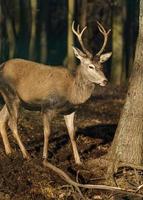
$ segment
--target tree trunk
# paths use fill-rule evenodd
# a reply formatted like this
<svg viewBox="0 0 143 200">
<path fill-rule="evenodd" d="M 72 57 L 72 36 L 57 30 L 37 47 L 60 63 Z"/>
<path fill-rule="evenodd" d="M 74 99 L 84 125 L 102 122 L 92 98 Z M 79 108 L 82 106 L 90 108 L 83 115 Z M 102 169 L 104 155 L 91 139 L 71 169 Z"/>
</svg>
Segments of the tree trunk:
<svg viewBox="0 0 143 200">
<path fill-rule="evenodd" d="M 9 59 L 10 59 L 14 57 L 15 49 L 15 38 L 12 25 L 11 21 L 8 15 L 6 18 L 6 26 L 8 38 L 9 48 Z"/>
<path fill-rule="evenodd" d="M 120 164 L 124 166 L 124 165 L 128 165 L 139 166 L 143 164 L 143 1 L 141 0 L 140 2 L 140 6 L 139 29 L 139 36 L 138 36 L 136 52 L 133 70 L 130 79 L 129 89 L 128 90 L 126 100 L 117 129 L 109 154 L 110 164 L 108 168 L 108 175 L 110 175 L 117 171 L 117 170 L 120 166 Z"/>
<path fill-rule="evenodd" d="M 139 1 L 129 0 L 127 0 L 125 1 L 126 5 L 126 20 L 124 24 L 125 28 L 124 29 L 124 50 L 125 58 L 126 74 L 126 78 L 128 79 L 130 75 L 132 69 L 135 53 L 136 42 L 138 33 L 138 32 L 134 30 L 137 30 L 138 28 L 138 22 L 137 24 L 138 18 L 138 13 Z"/>
<path fill-rule="evenodd" d="M 113 83 L 119 85 L 121 84 L 122 79 L 122 75 L 124 75 L 123 70 L 124 66 L 123 51 L 123 39 L 124 21 L 124 8 L 125 4 L 124 0 L 118 0 L 116 6 L 113 6 L 112 15 L 112 49 L 113 53 L 112 60 L 111 77 L 112 84 Z"/>
<path fill-rule="evenodd" d="M 80 16 L 80 20 L 79 18 L 80 24 L 81 29 L 83 29 L 86 25 L 87 27 L 87 0 L 83 0 L 79 3 L 81 3 Z M 88 43 L 88 39 L 87 30 L 84 34 L 83 40 L 85 45 L 86 47 Z"/>
<path fill-rule="evenodd" d="M 46 24 L 43 20 L 41 30 L 41 57 L 40 61 L 43 63 L 46 63 L 47 59 L 47 52 L 48 54 L 47 49 L 47 44 L 48 46 L 47 41 L 46 28 Z"/>
<path fill-rule="evenodd" d="M 31 1 L 29 0 L 26 1 L 22 0 L 20 1 L 19 2 L 19 9 L 20 14 L 19 27 L 19 34 L 18 32 L 17 37 L 16 45 L 17 45 L 15 54 L 17 55 L 15 56 L 22 58 L 26 58 L 26 60 L 29 56 L 29 47 L 31 32 L 31 27 L 32 23 L 31 16 L 32 16 L 31 9 Z"/>
<path fill-rule="evenodd" d="M 36 31 L 36 20 L 37 6 L 37 1 L 35 0 L 31 0 L 31 5 L 32 19 L 32 20 L 31 35 L 29 47 L 29 58 L 33 60 L 35 59 L 35 45 Z"/>
<path fill-rule="evenodd" d="M 67 60 L 67 64 L 68 68 L 72 70 L 75 66 L 75 59 L 72 47 L 74 39 L 74 38 L 71 27 L 72 25 L 73 18 L 74 14 L 74 7 L 75 3 L 74 0 L 70 1 L 72 0 L 69 0 L 68 3 L 68 33 L 67 38 L 68 36 L 67 41 L 67 53 L 68 57 Z"/>
<path fill-rule="evenodd" d="M 82 29 L 87 25 L 87 0 L 82 0 L 81 3 L 80 17 L 80 25 Z"/>
<path fill-rule="evenodd" d="M 8 37 L 6 23 L 6 13 L 5 6 L 5 2 L 1 0 L 0 3 L 0 9 L 1 7 L 0 12 L 1 10 L 0 17 L 1 15 L 0 24 L 0 35 L 1 43 L 0 54 L 1 52 L 0 56 L 1 54 L 0 58 L 0 62 L 3 62 L 8 59 L 9 55 L 9 48 Z"/>
</svg>

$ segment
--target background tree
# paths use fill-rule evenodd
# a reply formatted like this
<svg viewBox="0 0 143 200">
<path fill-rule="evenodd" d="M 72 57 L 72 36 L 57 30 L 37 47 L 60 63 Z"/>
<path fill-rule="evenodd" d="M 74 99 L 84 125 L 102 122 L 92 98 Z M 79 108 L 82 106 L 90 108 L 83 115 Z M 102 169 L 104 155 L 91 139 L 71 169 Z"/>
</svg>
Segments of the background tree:
<svg viewBox="0 0 143 200">
<path fill-rule="evenodd" d="M 31 0 L 31 6 L 32 18 L 32 22 L 31 35 L 29 47 L 29 58 L 32 59 L 36 56 L 34 56 L 35 48 L 35 44 L 36 30 L 36 20 L 37 6 L 37 1 L 33 0 Z"/>
<path fill-rule="evenodd" d="M 33 17 L 32 26 L 33 32 L 35 39 L 35 41 L 34 42 L 34 38 L 31 37 L 31 42 L 35 44 L 31 45 L 35 47 L 33 50 L 34 51 L 33 53 L 31 52 L 33 59 L 34 60 L 45 63 L 47 62 L 48 50 L 47 40 L 49 33 L 49 25 L 47 28 L 46 25 L 48 21 L 47 13 L 49 9 L 48 4 L 49 1 L 42 0 L 44 1 L 37 0 L 37 6 L 34 0 L 33 6 L 34 10 Z M 35 7 L 36 5 L 36 9 Z M 34 24 L 35 22 L 35 26 Z M 32 52 L 32 49 L 31 50 Z"/>
<path fill-rule="evenodd" d="M 75 1 L 73 0 L 72 1 L 70 0 L 68 2 L 68 30 L 67 45 L 67 56 L 66 60 L 67 60 L 66 62 L 69 69 L 71 69 L 75 67 L 75 57 L 73 51 L 72 46 L 74 43 L 74 36 L 72 32 L 71 26 L 74 19 L 74 15 Z"/>
<path fill-rule="evenodd" d="M 126 0 L 125 3 L 126 4 L 125 7 L 126 11 L 125 12 L 126 15 L 124 23 L 124 52 L 125 62 L 126 78 L 128 79 L 130 75 L 130 73 L 132 69 L 135 53 L 136 42 L 138 33 L 138 27 L 139 9 L 139 1 Z"/>
<path fill-rule="evenodd" d="M 124 61 L 124 57 L 123 44 L 124 42 L 123 37 L 124 29 L 125 11 L 125 1 L 123 0 L 117 0 L 119 1 L 114 1 L 112 5 L 112 51 L 114 52 L 112 56 L 112 62 L 111 73 L 112 83 L 120 85 L 122 80 L 123 75 L 125 78 L 125 74 L 124 66 L 125 68 Z"/>
</svg>

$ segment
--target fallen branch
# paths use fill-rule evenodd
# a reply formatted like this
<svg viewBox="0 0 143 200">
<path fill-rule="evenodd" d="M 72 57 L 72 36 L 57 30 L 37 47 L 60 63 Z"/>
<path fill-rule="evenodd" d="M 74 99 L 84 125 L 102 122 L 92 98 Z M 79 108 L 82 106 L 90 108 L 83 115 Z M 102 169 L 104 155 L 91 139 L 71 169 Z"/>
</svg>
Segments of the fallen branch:
<svg viewBox="0 0 143 200">
<path fill-rule="evenodd" d="M 91 189 L 106 190 L 114 192 L 117 192 L 121 194 L 131 195 L 134 196 L 143 197 L 143 194 L 137 193 L 137 191 L 131 190 L 123 189 L 119 187 L 115 187 L 104 185 L 99 185 L 85 184 L 81 184 L 74 181 L 63 171 L 52 164 L 44 160 L 43 163 L 44 166 L 47 167 L 55 172 L 63 179 L 69 184 L 75 187 L 76 190 L 79 191 L 79 187 L 82 188 Z"/>
</svg>

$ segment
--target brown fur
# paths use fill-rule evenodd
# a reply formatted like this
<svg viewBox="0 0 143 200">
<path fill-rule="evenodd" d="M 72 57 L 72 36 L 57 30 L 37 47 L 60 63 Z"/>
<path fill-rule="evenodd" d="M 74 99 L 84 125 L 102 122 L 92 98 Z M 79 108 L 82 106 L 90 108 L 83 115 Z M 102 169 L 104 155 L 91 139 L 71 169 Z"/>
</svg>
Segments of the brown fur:
<svg viewBox="0 0 143 200">
<path fill-rule="evenodd" d="M 90 97 L 92 92 L 94 88 L 93 84 L 87 81 L 82 74 L 81 71 L 80 66 L 74 78 L 67 69 L 60 67 L 51 67 L 41 64 L 30 61 L 19 59 L 14 59 L 5 63 L 5 65 L 3 69 L 3 77 L 17 93 L 18 95 L 23 101 L 29 103 L 27 102 L 33 103 L 38 100 L 43 100 L 47 99 L 50 94 L 62 95 L 64 97 L 69 101 L 74 104 L 78 104 L 83 103 Z"/>
</svg>

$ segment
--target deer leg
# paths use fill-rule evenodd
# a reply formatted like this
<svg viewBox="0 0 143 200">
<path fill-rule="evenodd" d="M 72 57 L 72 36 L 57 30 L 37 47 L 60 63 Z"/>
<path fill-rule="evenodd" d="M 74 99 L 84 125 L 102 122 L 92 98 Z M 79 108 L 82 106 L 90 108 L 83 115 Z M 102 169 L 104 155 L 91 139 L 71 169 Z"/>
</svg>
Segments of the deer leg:
<svg viewBox="0 0 143 200">
<path fill-rule="evenodd" d="M 46 159 L 47 159 L 48 155 L 48 149 L 49 137 L 51 132 L 50 128 L 50 124 L 46 114 L 44 114 L 43 117 L 44 133 L 44 141 L 43 154 L 43 158 Z"/>
<path fill-rule="evenodd" d="M 64 117 L 65 121 L 67 127 L 71 142 L 73 150 L 75 160 L 76 164 L 81 164 L 80 158 L 79 155 L 77 148 L 76 142 L 75 140 L 75 136 L 74 121 L 74 117 L 75 113 L 73 111 L 73 113 L 69 115 L 65 115 Z"/>
<path fill-rule="evenodd" d="M 5 149 L 6 154 L 11 154 L 12 151 L 11 150 L 10 144 L 7 136 L 6 127 L 9 117 L 9 115 L 6 105 L 4 105 L 4 106 L 0 112 L 0 130 L 1 134 Z"/>
<path fill-rule="evenodd" d="M 48 157 L 48 151 L 49 137 L 51 133 L 50 124 L 50 123 L 54 116 L 54 112 L 52 111 L 46 111 L 48 112 L 43 112 L 43 119 L 44 133 L 44 141 L 43 154 L 43 158 L 46 160 Z"/>
<path fill-rule="evenodd" d="M 22 142 L 18 132 L 17 124 L 18 120 L 19 103 L 19 100 L 18 99 L 14 100 L 13 100 L 12 104 L 10 101 L 8 105 L 9 107 L 9 111 L 10 115 L 9 122 L 9 126 L 13 133 L 13 135 L 17 142 L 19 146 L 24 158 L 29 159 L 30 157 L 23 144 L 23 142 Z"/>
<path fill-rule="evenodd" d="M 9 119 L 8 124 L 10 128 L 12 131 L 13 135 L 17 142 L 22 152 L 24 158 L 25 158 L 29 159 L 30 157 L 23 144 L 19 135 L 17 126 L 18 116 L 20 101 L 20 100 L 16 94 L 14 90 L 12 90 L 12 88 L 7 84 L 6 83 L 4 88 L 3 86 L 0 91 L 2 96 L 3 96 L 6 106 L 7 109 L 9 114 Z"/>
</svg>

